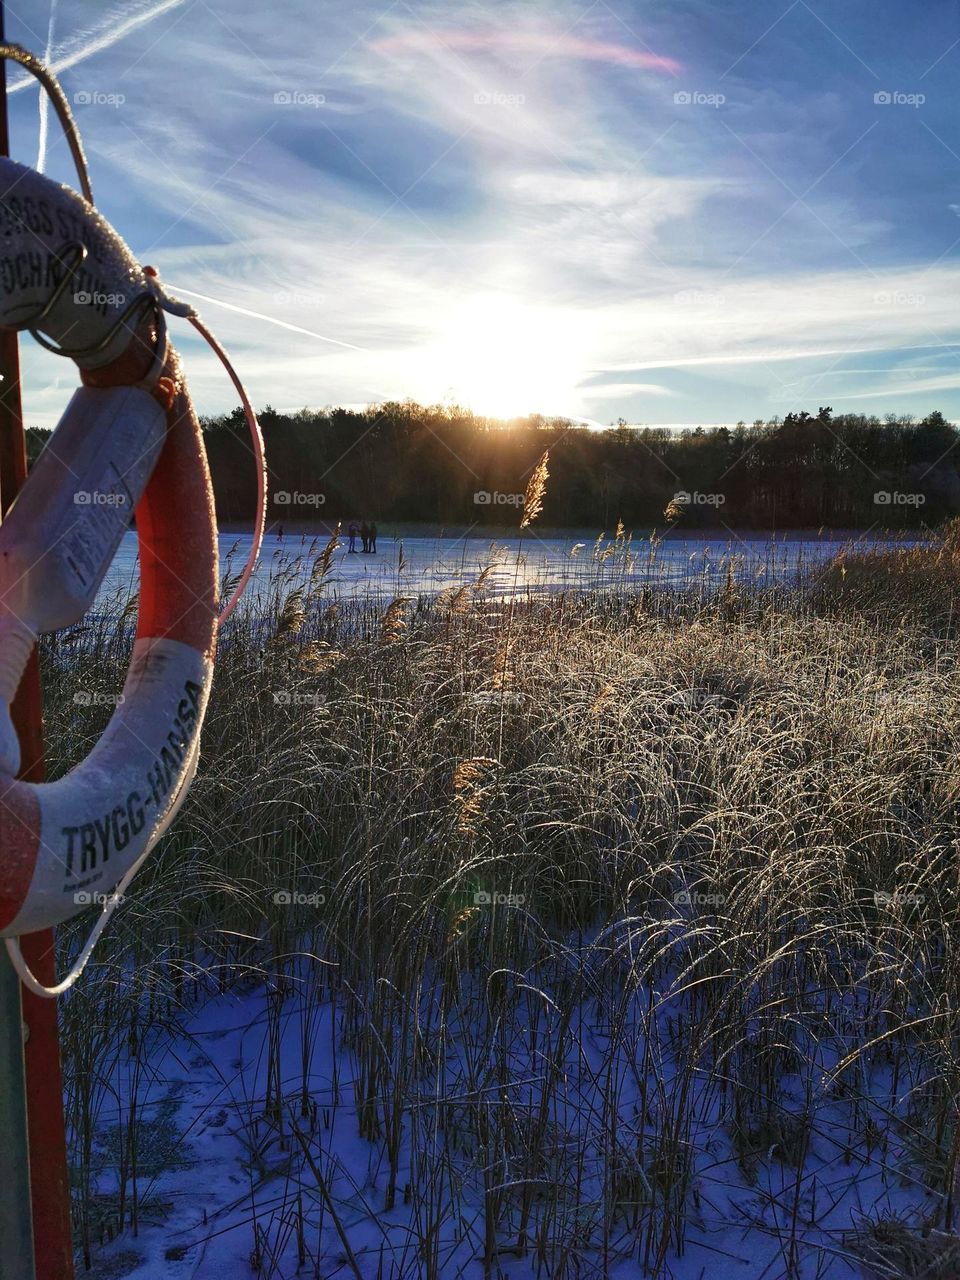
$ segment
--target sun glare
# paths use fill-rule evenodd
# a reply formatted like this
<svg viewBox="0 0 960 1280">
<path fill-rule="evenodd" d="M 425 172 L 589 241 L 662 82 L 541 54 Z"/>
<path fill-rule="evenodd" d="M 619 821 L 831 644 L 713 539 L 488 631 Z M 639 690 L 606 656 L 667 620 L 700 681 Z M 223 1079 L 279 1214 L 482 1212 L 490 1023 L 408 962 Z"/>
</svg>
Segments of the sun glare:
<svg viewBox="0 0 960 1280">
<path fill-rule="evenodd" d="M 430 350 L 431 381 L 435 386 L 438 374 L 447 388 L 447 396 L 485 415 L 510 417 L 532 412 L 575 415 L 580 412 L 580 395 L 577 391 L 585 354 L 572 327 L 546 305 L 523 303 L 507 295 L 487 294 L 472 297 L 451 305 L 443 338 Z"/>
</svg>

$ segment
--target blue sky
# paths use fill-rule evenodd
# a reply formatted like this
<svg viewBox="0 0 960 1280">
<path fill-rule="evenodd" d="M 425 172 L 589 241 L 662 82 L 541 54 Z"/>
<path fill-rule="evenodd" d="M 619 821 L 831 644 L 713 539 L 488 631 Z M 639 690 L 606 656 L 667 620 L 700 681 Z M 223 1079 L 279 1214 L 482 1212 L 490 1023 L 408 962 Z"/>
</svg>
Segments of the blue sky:
<svg viewBox="0 0 960 1280">
<path fill-rule="evenodd" d="M 218 300 L 197 304 L 232 353 L 256 404 L 291 408 L 406 398 L 464 403 L 487 413 L 555 412 L 598 422 L 732 422 L 831 403 L 836 411 L 960 415 L 960 130 L 953 100 L 960 66 L 960 12 L 955 4 L 932 0 L 919 9 L 889 0 L 827 5 L 826 0 L 518 3 L 261 0 L 74 0 L 51 11 L 46 0 L 7 3 L 7 37 L 52 56 L 83 131 L 99 205 L 143 261 L 156 264 L 167 283 Z M 36 349 L 24 339 L 26 420 L 52 426 L 75 383 L 73 369 Z M 216 412 L 235 403 L 225 376 L 187 332 L 179 337 L 199 411 Z M 31 164 L 38 160 L 38 92 L 11 72 L 13 153 Z M 44 157 L 47 172 L 72 183 L 67 150 L 51 118 Z"/>
</svg>

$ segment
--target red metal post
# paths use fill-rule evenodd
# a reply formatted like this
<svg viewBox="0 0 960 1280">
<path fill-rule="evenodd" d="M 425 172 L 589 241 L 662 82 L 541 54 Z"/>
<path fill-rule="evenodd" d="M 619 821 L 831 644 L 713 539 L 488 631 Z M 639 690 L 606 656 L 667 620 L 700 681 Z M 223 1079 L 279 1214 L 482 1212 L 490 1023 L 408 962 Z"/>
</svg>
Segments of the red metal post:
<svg viewBox="0 0 960 1280">
<path fill-rule="evenodd" d="M 56 1001 L 39 999 L 23 989 L 22 1004 L 26 1032 L 25 1055 L 29 1157 L 36 1280 L 71 1280 L 74 1274 L 68 1173 Z M 26 456 L 21 401 L 18 338 L 13 331 L 0 331 L 0 512 L 5 513 L 26 477 Z M 34 650 L 11 709 L 21 746 L 22 777 L 31 781 L 43 780 L 42 701 L 38 659 Z M 54 980 L 54 939 L 52 929 L 21 938 L 24 957 L 38 978 L 50 986 Z M 0 59 L 0 154 L 9 155 L 5 62 Z M 3 4 L 0 0 L 0 42 L 4 39 Z"/>
</svg>

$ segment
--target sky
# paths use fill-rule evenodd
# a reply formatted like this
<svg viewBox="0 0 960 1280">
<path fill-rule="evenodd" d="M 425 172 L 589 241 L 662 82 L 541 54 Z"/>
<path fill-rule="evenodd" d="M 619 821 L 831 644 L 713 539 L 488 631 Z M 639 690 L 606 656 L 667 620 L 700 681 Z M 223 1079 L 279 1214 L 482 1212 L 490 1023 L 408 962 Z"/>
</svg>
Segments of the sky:
<svg viewBox="0 0 960 1280">
<path fill-rule="evenodd" d="M 84 137 L 97 204 L 139 257 L 194 303 L 230 351 L 256 405 L 286 410 L 409 398 L 506 416 L 540 411 L 594 422 L 729 423 L 831 405 L 835 412 L 960 415 L 960 122 L 954 104 L 960 64 L 960 7 L 947 0 L 927 0 L 922 10 L 895 0 L 729 0 L 497 2 L 254 0 L 14 0 L 6 5 L 7 36 L 46 56 L 59 74 Z M 9 73 L 13 155 L 66 182 L 75 182 L 56 118 L 43 119 L 37 88 L 16 69 Z M 74 368 L 23 339 L 25 420 L 52 427 L 76 383 Z M 184 325 L 173 322 L 199 412 L 219 413 L 237 402 L 223 371 Z"/>
</svg>

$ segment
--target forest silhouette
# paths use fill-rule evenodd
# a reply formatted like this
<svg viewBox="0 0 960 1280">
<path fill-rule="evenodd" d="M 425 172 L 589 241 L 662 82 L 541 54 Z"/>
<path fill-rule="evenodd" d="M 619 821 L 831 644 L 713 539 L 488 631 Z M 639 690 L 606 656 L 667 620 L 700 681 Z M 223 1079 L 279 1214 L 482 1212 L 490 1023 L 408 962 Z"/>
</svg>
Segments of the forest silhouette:
<svg viewBox="0 0 960 1280">
<path fill-rule="evenodd" d="M 269 466 L 269 520 L 274 521 L 370 519 L 456 526 L 517 524 L 519 502 L 538 459 L 550 448 L 550 477 L 541 524 L 557 527 L 663 527 L 666 522 L 688 527 L 789 528 L 921 528 L 960 512 L 960 432 L 937 410 L 921 420 L 833 413 L 829 407 L 731 427 L 686 429 L 616 425 L 602 431 L 539 414 L 507 421 L 486 418 L 459 407 L 390 402 L 359 411 L 341 408 L 283 413 L 267 406 L 260 415 Z M 248 522 L 255 511 L 255 476 L 244 417 L 240 410 L 203 420 L 220 522 Z M 29 441 L 31 456 L 37 453 L 48 433 L 32 430 Z"/>
</svg>

